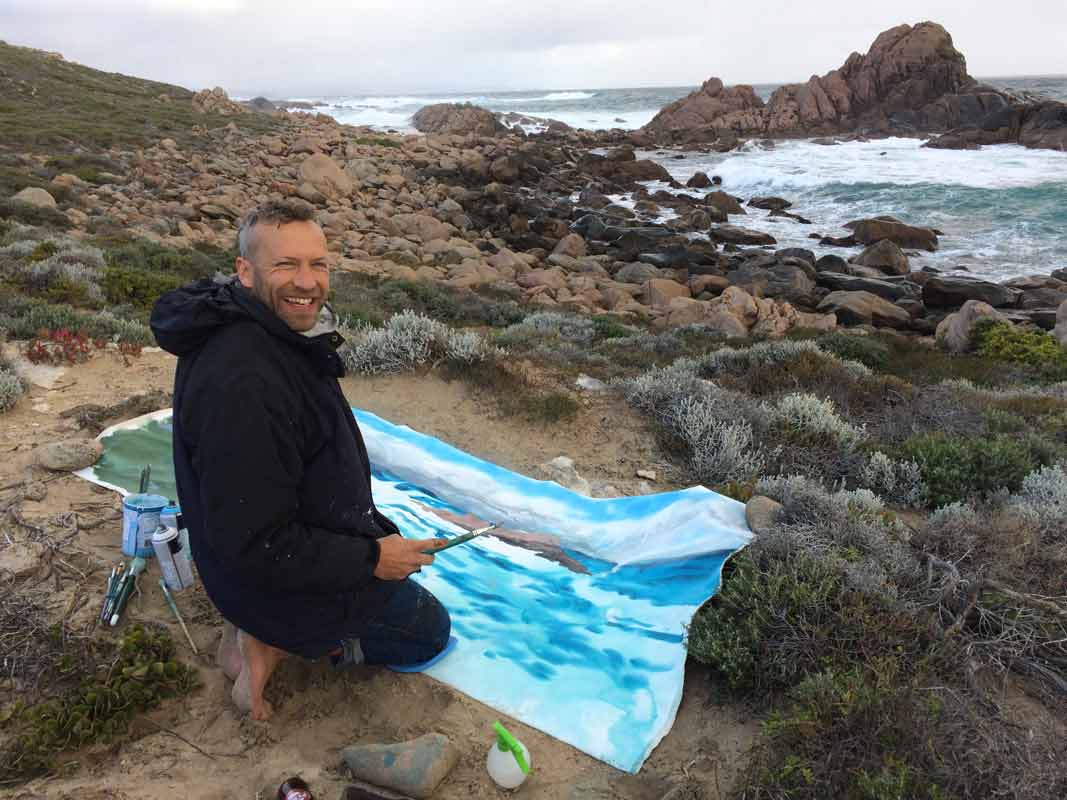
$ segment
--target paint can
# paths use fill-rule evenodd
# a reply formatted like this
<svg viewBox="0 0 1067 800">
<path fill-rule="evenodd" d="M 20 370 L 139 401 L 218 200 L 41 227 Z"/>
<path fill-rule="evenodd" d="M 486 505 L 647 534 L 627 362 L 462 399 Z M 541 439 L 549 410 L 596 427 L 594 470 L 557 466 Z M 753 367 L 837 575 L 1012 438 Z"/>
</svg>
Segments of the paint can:
<svg viewBox="0 0 1067 800">
<path fill-rule="evenodd" d="M 168 588 L 174 591 L 180 591 L 192 585 L 194 581 L 191 562 L 189 558 L 188 548 L 183 545 L 179 532 L 176 528 L 159 525 L 152 536 L 152 545 L 159 563 L 164 580 Z"/>
<path fill-rule="evenodd" d="M 152 536 L 159 525 L 161 511 L 168 505 L 168 499 L 160 495 L 148 494 L 130 494 L 123 501 L 123 528 L 122 551 L 126 556 L 148 558 L 153 556 Z"/>
</svg>

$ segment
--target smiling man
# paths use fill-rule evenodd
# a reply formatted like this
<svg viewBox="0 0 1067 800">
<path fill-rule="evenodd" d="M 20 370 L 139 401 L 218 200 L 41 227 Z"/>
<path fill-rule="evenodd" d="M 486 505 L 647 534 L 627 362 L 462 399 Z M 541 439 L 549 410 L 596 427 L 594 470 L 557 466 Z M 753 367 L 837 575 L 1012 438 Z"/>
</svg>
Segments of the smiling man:
<svg viewBox="0 0 1067 800">
<path fill-rule="evenodd" d="M 444 542 L 405 539 L 373 503 L 369 463 L 362 436 L 337 381 L 345 372 L 336 348 L 344 341 L 330 326 L 332 315 L 325 303 L 329 290 L 329 258 L 325 237 L 307 204 L 272 202 L 251 211 L 240 223 L 235 277 L 223 281 L 203 280 L 164 295 L 153 310 L 151 325 L 160 346 L 178 356 L 173 403 L 173 452 L 178 495 L 196 563 L 206 591 L 226 621 L 219 652 L 220 665 L 234 681 L 233 700 L 256 719 L 267 719 L 272 711 L 262 693 L 277 663 L 289 653 L 311 658 L 329 655 L 338 663 L 413 665 L 433 658 L 448 644 L 449 615 L 435 598 L 408 577 L 434 558 L 424 553 Z"/>
</svg>

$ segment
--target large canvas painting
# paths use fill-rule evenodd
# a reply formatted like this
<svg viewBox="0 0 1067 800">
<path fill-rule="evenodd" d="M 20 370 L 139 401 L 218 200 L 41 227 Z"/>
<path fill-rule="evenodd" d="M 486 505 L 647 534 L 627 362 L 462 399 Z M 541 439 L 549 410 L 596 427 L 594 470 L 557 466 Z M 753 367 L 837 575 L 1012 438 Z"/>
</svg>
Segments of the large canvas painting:
<svg viewBox="0 0 1067 800">
<path fill-rule="evenodd" d="M 489 522 L 500 524 L 493 533 L 439 554 L 435 564 L 414 576 L 441 599 L 452 615 L 456 648 L 427 671 L 430 676 L 621 769 L 635 773 L 672 724 L 681 698 L 685 659 L 684 634 L 695 610 L 717 590 L 724 561 L 750 539 L 742 504 L 701 487 L 636 497 L 592 500 L 550 482 L 533 480 L 474 457 L 441 441 L 354 408 L 371 456 L 376 503 L 410 537 L 452 537 Z M 101 433 L 105 453 L 96 466 L 78 474 L 124 493 L 136 489 L 142 465 L 152 464 L 151 491 L 175 498 L 170 448 L 170 412 L 164 411 L 131 420 Z"/>
</svg>

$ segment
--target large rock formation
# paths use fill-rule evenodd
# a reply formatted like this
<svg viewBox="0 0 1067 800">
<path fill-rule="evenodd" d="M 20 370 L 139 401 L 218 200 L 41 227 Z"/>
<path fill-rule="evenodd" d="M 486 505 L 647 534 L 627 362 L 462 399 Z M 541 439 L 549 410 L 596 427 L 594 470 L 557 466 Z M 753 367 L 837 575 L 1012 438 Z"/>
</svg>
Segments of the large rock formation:
<svg viewBox="0 0 1067 800">
<path fill-rule="evenodd" d="M 425 133 L 473 134 L 479 136 L 498 136 L 507 132 L 507 127 L 501 123 L 493 112 L 468 103 L 441 103 L 423 107 L 412 116 L 412 123 L 416 130 Z"/>
<path fill-rule="evenodd" d="M 854 52 L 839 69 L 801 83 L 782 86 L 765 105 L 749 86 L 724 87 L 720 79 L 711 78 L 697 91 L 663 108 L 643 130 L 659 141 L 711 141 L 727 134 L 771 137 L 818 136 L 849 132 L 880 133 L 944 132 L 963 127 L 969 132 L 948 138 L 939 146 L 969 146 L 989 142 L 1015 141 L 1030 147 L 1067 147 L 1067 106 L 1061 103 L 1026 103 L 991 87 L 980 85 L 967 74 L 964 56 L 954 48 L 950 34 L 937 23 L 925 22 L 915 25 L 901 25 L 881 33 L 864 56 Z"/>
</svg>

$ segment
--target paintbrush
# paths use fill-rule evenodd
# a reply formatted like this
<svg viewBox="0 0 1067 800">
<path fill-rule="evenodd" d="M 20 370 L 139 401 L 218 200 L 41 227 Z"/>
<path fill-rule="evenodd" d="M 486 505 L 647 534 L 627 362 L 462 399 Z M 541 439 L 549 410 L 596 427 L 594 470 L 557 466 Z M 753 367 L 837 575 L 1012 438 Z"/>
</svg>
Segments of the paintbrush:
<svg viewBox="0 0 1067 800">
<path fill-rule="evenodd" d="M 195 655 L 199 655 L 198 650 L 188 630 L 174 599 L 169 590 L 164 579 L 160 578 L 159 582 L 165 598 L 171 610 L 176 618 L 182 629 Z"/>
<path fill-rule="evenodd" d="M 146 560 L 140 557 L 135 557 L 131 562 L 129 568 L 125 574 L 114 603 L 110 622 L 110 626 L 116 626 L 120 616 L 123 612 L 135 587 L 136 577 L 146 568 Z"/>
<path fill-rule="evenodd" d="M 125 576 L 126 566 L 125 562 L 119 562 L 117 569 L 113 570 L 114 577 L 110 583 L 101 620 L 101 624 L 107 624 L 110 618 L 118 592 L 120 586 Z"/>
<path fill-rule="evenodd" d="M 149 485 L 151 470 L 151 465 L 147 464 L 142 470 L 140 476 L 139 491 L 140 495 L 146 493 Z"/>
<path fill-rule="evenodd" d="M 113 593 L 113 589 L 117 572 L 117 568 L 113 566 L 106 583 L 106 588 L 101 610 L 99 616 L 99 622 L 102 623 L 106 620 L 106 615 Z"/>
</svg>

